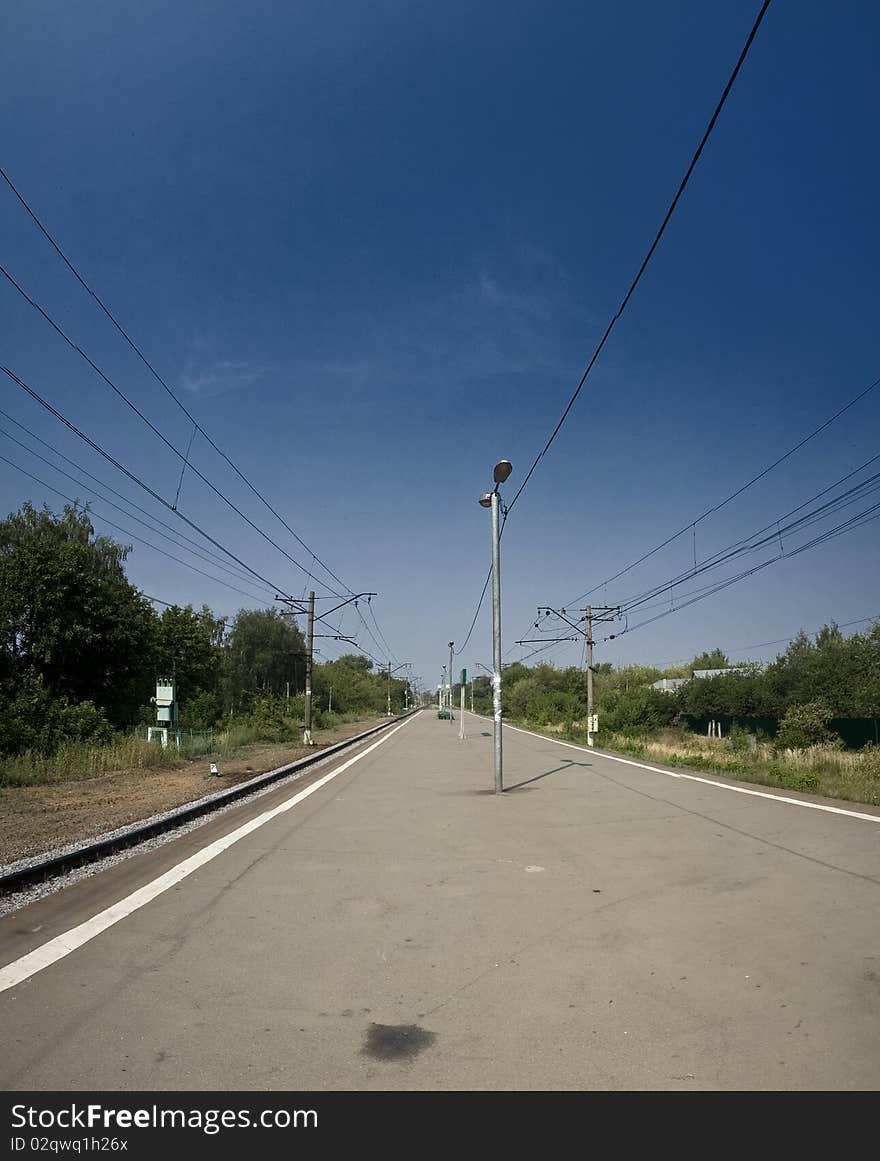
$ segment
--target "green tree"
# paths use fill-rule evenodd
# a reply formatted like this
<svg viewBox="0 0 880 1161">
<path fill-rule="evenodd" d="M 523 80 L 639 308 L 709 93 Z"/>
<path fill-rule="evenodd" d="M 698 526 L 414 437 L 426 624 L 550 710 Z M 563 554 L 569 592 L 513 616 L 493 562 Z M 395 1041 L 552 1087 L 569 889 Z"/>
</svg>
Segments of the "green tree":
<svg viewBox="0 0 880 1161">
<path fill-rule="evenodd" d="M 96 743 L 108 741 L 112 733 L 112 728 L 103 711 L 87 700 L 72 705 L 66 697 L 53 694 L 45 687 L 41 675 L 33 669 L 28 669 L 16 679 L 9 696 L 4 699 L 4 711 L 0 719 L 0 755 L 13 755 L 28 750 L 47 754 L 53 752 L 63 740 L 73 740 Z"/>
<path fill-rule="evenodd" d="M 302 634 L 296 625 L 276 610 L 241 610 L 235 617 L 226 644 L 224 658 L 226 702 L 235 713 L 250 712 L 256 698 L 271 694 L 279 697 L 286 694 L 287 682 L 291 687 L 291 692 L 304 685 L 304 643 Z"/>
<path fill-rule="evenodd" d="M 173 605 L 164 609 L 156 625 L 154 652 L 154 667 L 157 678 L 175 674 L 178 702 L 183 713 L 194 698 L 203 693 L 217 695 L 221 687 L 223 652 L 222 647 L 226 625 L 225 620 L 216 617 L 206 605 L 196 611 L 191 604 L 184 607 Z M 203 718 L 209 702 L 202 697 L 200 713 Z"/>
<path fill-rule="evenodd" d="M 17 687 L 35 674 L 46 693 L 70 703 L 93 701 L 116 727 L 134 721 L 138 706 L 148 699 L 152 676 L 152 649 L 156 616 L 150 604 L 126 578 L 123 566 L 129 549 L 104 536 L 96 536 L 87 511 L 68 505 L 60 517 L 27 504 L 0 524 L 0 693 L 6 706 L 17 696 Z"/>
<path fill-rule="evenodd" d="M 333 711 L 342 714 L 363 714 L 381 713 L 386 709 L 387 679 L 382 673 L 372 673 L 372 662 L 362 655 L 346 654 L 336 660 L 314 666 L 313 685 L 317 707 L 325 711 L 329 704 L 331 687 Z M 403 701 L 402 690 L 406 683 L 397 683 L 401 690 L 399 698 L 401 705 Z"/>
<path fill-rule="evenodd" d="M 617 690 L 607 696 L 604 706 L 604 711 L 600 716 L 601 730 L 633 734 L 648 733 L 674 723 L 677 715 L 675 702 L 668 693 L 642 686 L 629 690 Z"/>
<path fill-rule="evenodd" d="M 820 700 L 791 706 L 781 721 L 775 744 L 780 748 L 800 749 L 816 745 L 832 745 L 838 747 L 842 747 L 842 739 L 830 729 L 829 724 L 832 714 L 828 706 Z"/>
<path fill-rule="evenodd" d="M 692 666 L 693 670 L 715 669 L 728 667 L 730 663 L 728 658 L 720 648 L 715 648 L 714 650 L 705 652 L 695 657 Z"/>
</svg>

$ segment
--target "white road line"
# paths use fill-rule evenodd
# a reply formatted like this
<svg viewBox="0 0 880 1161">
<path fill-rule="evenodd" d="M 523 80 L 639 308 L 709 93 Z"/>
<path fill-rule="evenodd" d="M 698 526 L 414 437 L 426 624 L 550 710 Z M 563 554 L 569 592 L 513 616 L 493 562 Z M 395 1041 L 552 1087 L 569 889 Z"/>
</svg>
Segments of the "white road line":
<svg viewBox="0 0 880 1161">
<path fill-rule="evenodd" d="M 215 858 L 237 842 L 280 815 L 288 811 L 374 750 L 415 718 L 410 718 L 382 736 L 379 740 L 283 803 L 263 813 L 189 857 L 154 880 L 95 916 L 0 969 L 0 992 L 18 984 L 63 958 L 157 897 Z"/>
<path fill-rule="evenodd" d="M 817 810 L 873 822 L 880 826 L 880 815 L 869 814 L 806 801 L 731 785 L 695 775 L 679 773 L 609 754 L 598 750 L 546 737 L 537 733 L 504 723 L 505 728 L 585 753 L 597 755 L 607 759 L 636 767 L 673 778 L 698 782 L 725 790 L 809 809 Z"/>
</svg>

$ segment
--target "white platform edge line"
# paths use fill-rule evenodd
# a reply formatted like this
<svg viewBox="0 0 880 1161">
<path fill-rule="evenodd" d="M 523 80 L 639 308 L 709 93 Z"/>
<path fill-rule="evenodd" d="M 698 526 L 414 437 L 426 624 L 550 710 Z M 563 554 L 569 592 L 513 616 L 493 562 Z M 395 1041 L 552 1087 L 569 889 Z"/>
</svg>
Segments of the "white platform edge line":
<svg viewBox="0 0 880 1161">
<path fill-rule="evenodd" d="M 692 781 L 729 791 L 772 801 L 873 822 L 880 827 L 880 816 L 791 798 L 781 795 L 731 785 L 695 775 L 670 771 L 633 760 L 606 753 L 593 747 L 587 747 L 546 737 L 537 733 L 504 723 L 504 728 L 588 754 L 594 754 L 610 760 L 640 768 L 672 778 Z"/>
<path fill-rule="evenodd" d="M 0 992 L 15 986 L 63 958 L 157 897 L 215 858 L 240 840 L 278 816 L 288 811 L 373 751 L 416 718 L 418 713 L 396 726 L 371 745 L 284 802 L 268 810 L 197 852 L 158 877 L 98 914 L 0 969 Z"/>
</svg>

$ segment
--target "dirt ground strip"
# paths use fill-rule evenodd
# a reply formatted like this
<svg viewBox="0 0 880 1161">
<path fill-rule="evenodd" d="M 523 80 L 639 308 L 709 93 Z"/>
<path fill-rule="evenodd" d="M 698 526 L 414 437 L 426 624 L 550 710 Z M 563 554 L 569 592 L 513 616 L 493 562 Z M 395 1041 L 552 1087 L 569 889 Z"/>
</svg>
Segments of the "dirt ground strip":
<svg viewBox="0 0 880 1161">
<path fill-rule="evenodd" d="M 244 749 L 241 758 L 219 760 L 220 777 L 210 775 L 211 755 L 191 759 L 175 770 L 122 770 L 87 779 L 31 786 L 0 789 L 0 866 L 40 854 L 71 843 L 84 841 L 193 801 L 314 753 L 315 748 L 282 744 L 258 744 Z M 318 749 L 360 734 L 383 719 L 372 719 L 315 732 Z"/>
</svg>

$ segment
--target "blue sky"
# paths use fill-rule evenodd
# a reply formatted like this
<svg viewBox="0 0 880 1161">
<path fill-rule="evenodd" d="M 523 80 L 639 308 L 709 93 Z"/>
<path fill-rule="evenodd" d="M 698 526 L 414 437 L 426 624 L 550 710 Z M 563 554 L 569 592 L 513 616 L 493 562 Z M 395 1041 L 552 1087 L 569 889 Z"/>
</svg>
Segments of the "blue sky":
<svg viewBox="0 0 880 1161">
<path fill-rule="evenodd" d="M 0 15 L 1 164 L 71 258 L 203 426 L 302 537 L 353 590 L 376 590 L 375 613 L 397 661 L 411 661 L 424 686 L 437 683 L 449 640 L 464 641 L 489 562 L 489 518 L 476 502 L 500 457 L 513 461 L 510 495 L 549 436 L 656 231 L 758 11 L 758 3 L 372 3 L 59 3 L 7 0 Z M 566 603 L 622 568 L 761 470 L 880 375 L 877 333 L 876 82 L 873 52 L 880 26 L 874 4 L 774 1 L 712 138 L 649 269 L 564 427 L 511 514 L 503 542 L 505 651 L 530 628 L 536 605 Z M 717 644 L 729 650 L 879 613 L 877 522 L 597 649 L 597 660 L 671 662 Z M 174 498 L 180 463 L 7 284 L 0 286 L 2 360 L 163 495 Z M 181 450 L 191 434 L 184 418 L 65 268 L 4 184 L 0 190 L 1 262 Z M 876 453 L 880 388 L 740 499 L 696 528 L 697 561 L 794 507 Z M 308 579 L 188 474 L 179 507 L 274 584 L 300 595 Z M 206 602 L 225 615 L 253 601 L 136 544 L 128 566 L 133 581 L 160 600 Z M 162 512 L 3 377 L 0 408 L 141 505 Z M 210 479 L 299 561 L 311 560 L 199 437 L 192 458 Z M 614 605 L 693 564 L 695 544 L 688 534 L 593 598 Z M 0 462 L 0 508 L 61 499 Z M 0 453 L 80 499 L 91 495 L 1 438 Z M 489 605 L 457 664 L 491 660 Z M 342 625 L 380 654 L 352 613 Z M 565 646 L 543 656 L 574 664 L 580 650 Z M 96 501 L 95 509 L 136 533 L 138 526 Z"/>
</svg>

